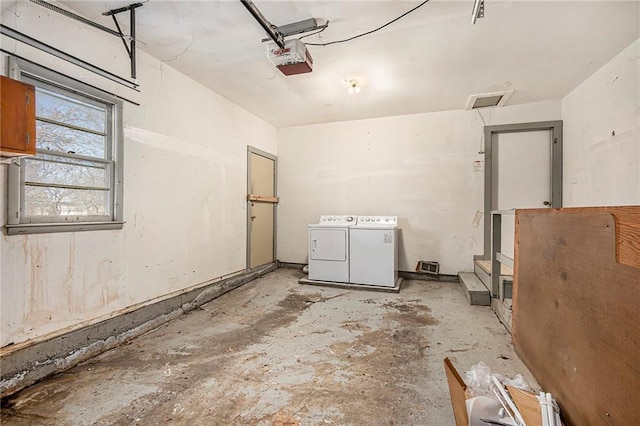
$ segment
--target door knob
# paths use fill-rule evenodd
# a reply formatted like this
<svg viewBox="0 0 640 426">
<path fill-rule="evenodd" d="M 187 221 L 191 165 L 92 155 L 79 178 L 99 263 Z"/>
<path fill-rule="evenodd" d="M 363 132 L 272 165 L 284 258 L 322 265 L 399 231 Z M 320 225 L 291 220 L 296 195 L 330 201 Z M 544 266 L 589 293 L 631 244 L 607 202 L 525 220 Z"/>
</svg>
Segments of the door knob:
<svg viewBox="0 0 640 426">
<path fill-rule="evenodd" d="M 251 216 L 251 220 L 253 221 L 256 217 L 257 216 Z"/>
<path fill-rule="evenodd" d="M 543 205 L 548 206 L 550 205 L 550 202 L 549 201 L 545 201 L 544 200 Z"/>
</svg>

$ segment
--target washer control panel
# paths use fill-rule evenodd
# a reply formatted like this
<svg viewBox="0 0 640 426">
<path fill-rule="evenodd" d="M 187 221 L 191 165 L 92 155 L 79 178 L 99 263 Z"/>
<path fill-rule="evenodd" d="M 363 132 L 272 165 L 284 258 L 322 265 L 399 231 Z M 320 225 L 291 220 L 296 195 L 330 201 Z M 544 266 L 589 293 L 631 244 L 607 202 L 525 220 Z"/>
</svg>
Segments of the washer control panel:
<svg viewBox="0 0 640 426">
<path fill-rule="evenodd" d="M 365 226 L 368 225 L 393 226 L 397 226 L 398 219 L 397 216 L 357 216 L 357 225 Z"/>
<path fill-rule="evenodd" d="M 354 225 L 356 222 L 356 216 L 352 215 L 322 215 L 320 218 L 320 224 L 329 224 L 333 223 L 338 224 Z"/>
</svg>

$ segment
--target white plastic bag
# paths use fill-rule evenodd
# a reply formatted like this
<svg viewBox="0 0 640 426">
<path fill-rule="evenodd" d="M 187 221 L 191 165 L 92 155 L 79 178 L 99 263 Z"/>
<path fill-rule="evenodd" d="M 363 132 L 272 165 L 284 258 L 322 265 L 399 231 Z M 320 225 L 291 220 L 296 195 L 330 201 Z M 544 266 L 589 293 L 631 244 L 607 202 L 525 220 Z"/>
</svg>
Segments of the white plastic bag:
<svg viewBox="0 0 640 426">
<path fill-rule="evenodd" d="M 470 370 L 465 372 L 465 383 L 466 383 L 468 392 L 473 396 L 487 396 L 495 398 L 490 390 L 491 378 L 491 369 L 481 361 L 473 366 L 472 366 Z"/>
<path fill-rule="evenodd" d="M 481 361 L 473 366 L 472 366 L 470 370 L 465 372 L 465 382 L 467 385 L 468 392 L 473 396 L 487 396 L 495 399 L 495 396 L 491 390 L 492 376 L 496 376 L 499 381 L 505 385 L 509 385 L 521 389 L 528 391 L 532 391 L 521 374 L 517 374 L 513 379 L 497 374 L 493 374 L 490 368 L 484 363 Z"/>
</svg>

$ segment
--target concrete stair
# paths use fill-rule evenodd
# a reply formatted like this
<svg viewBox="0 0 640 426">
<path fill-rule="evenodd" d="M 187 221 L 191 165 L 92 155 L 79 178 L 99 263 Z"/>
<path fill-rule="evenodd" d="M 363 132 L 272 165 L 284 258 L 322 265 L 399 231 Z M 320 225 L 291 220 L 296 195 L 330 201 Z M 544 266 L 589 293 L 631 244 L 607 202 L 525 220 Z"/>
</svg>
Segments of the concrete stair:
<svg viewBox="0 0 640 426">
<path fill-rule="evenodd" d="M 490 306 L 491 302 L 490 292 L 480 280 L 476 274 L 472 272 L 459 272 L 459 281 L 461 286 L 471 305 Z"/>
<path fill-rule="evenodd" d="M 485 286 L 487 289 L 491 287 L 491 273 L 490 262 L 488 267 L 483 263 L 479 261 L 474 261 L 474 273 Z"/>
<path fill-rule="evenodd" d="M 487 289 L 491 288 L 491 261 L 485 260 L 474 260 L 474 272 Z M 513 276 L 513 270 L 509 267 L 505 265 L 501 265 L 501 272 L 500 279 L 504 284 L 504 297 L 509 299 L 512 298 Z"/>
</svg>

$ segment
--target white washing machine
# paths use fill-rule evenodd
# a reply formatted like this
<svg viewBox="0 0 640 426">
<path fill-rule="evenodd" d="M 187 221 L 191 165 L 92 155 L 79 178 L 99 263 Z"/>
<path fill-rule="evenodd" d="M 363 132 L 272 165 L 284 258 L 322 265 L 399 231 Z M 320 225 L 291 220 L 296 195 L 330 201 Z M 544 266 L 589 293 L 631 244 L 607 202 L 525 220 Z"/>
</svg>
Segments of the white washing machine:
<svg viewBox="0 0 640 426">
<path fill-rule="evenodd" d="M 349 276 L 351 284 L 357 284 L 387 287 L 394 287 L 398 278 L 397 255 L 397 216 L 358 216 L 356 225 L 350 228 L 350 269 Z"/>
<path fill-rule="evenodd" d="M 355 215 L 322 215 L 318 224 L 309 225 L 309 271 L 308 276 L 309 280 L 349 283 L 349 268 L 350 258 L 349 243 L 350 229 L 357 219 Z"/>
</svg>

